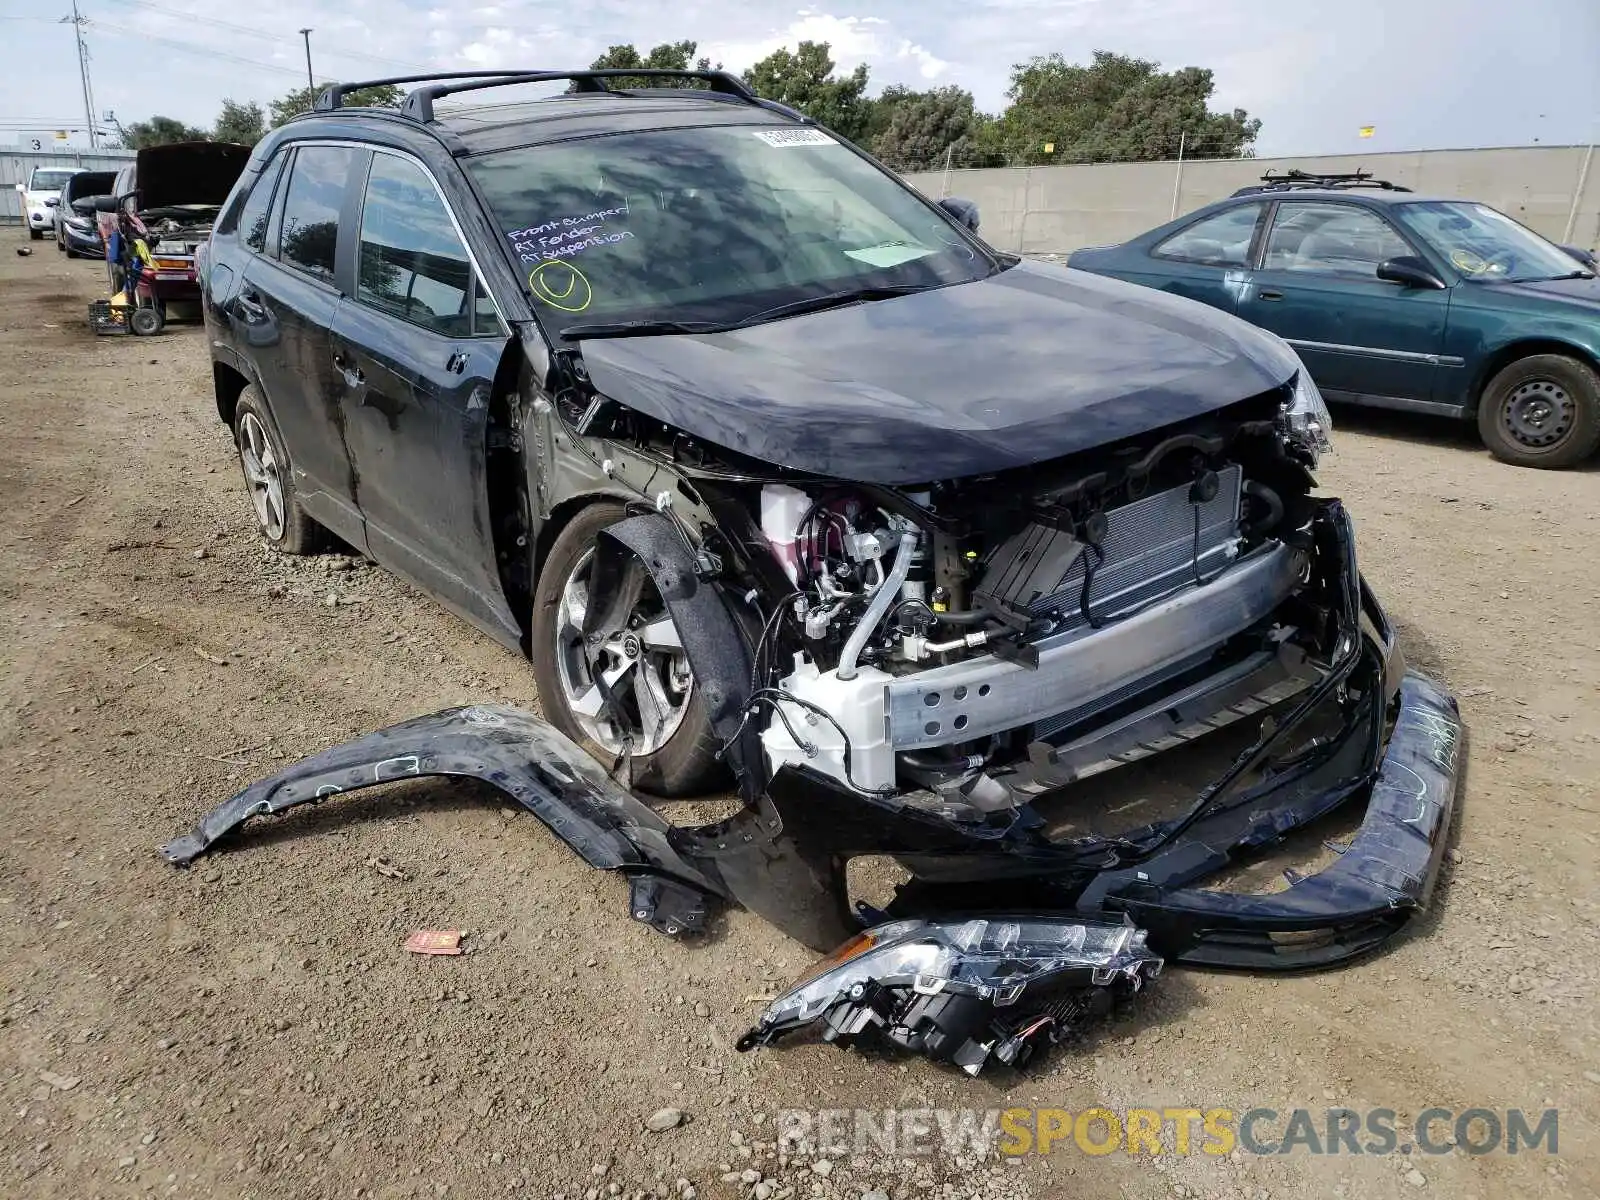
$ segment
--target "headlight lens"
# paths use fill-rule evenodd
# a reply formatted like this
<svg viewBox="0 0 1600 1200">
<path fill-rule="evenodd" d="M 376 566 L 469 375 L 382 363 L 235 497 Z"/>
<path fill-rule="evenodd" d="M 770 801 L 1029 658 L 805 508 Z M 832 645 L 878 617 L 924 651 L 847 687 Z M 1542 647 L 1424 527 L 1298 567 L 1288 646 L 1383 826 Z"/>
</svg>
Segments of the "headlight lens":
<svg viewBox="0 0 1600 1200">
<path fill-rule="evenodd" d="M 1040 916 L 1000 915 L 944 922 L 910 919 L 884 924 L 862 933 L 816 963 L 787 992 L 774 1001 L 737 1045 L 743 1051 L 826 1016 L 836 1007 L 874 1003 L 874 996 L 890 991 L 900 997 L 886 1013 L 893 1040 L 909 1043 L 893 1033 L 898 1015 L 919 997 L 966 997 L 985 1006 L 987 1011 L 1009 1010 L 1032 984 L 1065 985 L 1097 990 L 1117 985 L 1131 993 L 1159 972 L 1163 961 L 1145 947 L 1146 932 L 1132 925 L 1062 920 Z M 995 1042 L 990 1039 L 982 1048 L 985 1057 Z M 982 1056 L 967 1069 L 975 1070 Z"/>
<path fill-rule="evenodd" d="M 1326 403 L 1302 361 L 1296 377 L 1292 399 L 1283 407 L 1282 414 L 1285 435 L 1309 454 L 1314 465 L 1321 454 L 1333 452 L 1331 437 L 1333 425 Z"/>
</svg>

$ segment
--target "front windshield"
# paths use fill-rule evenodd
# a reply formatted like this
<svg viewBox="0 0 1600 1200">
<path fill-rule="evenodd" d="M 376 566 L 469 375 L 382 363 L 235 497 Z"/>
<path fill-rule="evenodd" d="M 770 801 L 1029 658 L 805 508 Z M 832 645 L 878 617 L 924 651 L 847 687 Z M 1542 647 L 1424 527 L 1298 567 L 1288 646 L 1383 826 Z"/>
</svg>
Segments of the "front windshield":
<svg viewBox="0 0 1600 1200">
<path fill-rule="evenodd" d="M 33 173 L 29 190 L 38 192 L 59 191 L 70 177 L 77 172 L 73 170 L 37 169 Z"/>
<path fill-rule="evenodd" d="M 1468 280 L 1483 282 L 1514 282 L 1570 276 L 1583 271 L 1582 265 L 1570 255 L 1501 212 L 1479 203 L 1424 201 L 1397 205 L 1405 223 L 1443 255 Z"/>
<path fill-rule="evenodd" d="M 814 128 L 737 125 L 625 133 L 491 153 L 469 164 L 500 229 L 520 262 L 537 308 L 557 326 L 620 321 L 739 321 L 776 306 L 844 290 L 940 286 L 988 276 L 997 265 L 965 240 L 955 226 L 898 182 L 827 134 Z"/>
</svg>

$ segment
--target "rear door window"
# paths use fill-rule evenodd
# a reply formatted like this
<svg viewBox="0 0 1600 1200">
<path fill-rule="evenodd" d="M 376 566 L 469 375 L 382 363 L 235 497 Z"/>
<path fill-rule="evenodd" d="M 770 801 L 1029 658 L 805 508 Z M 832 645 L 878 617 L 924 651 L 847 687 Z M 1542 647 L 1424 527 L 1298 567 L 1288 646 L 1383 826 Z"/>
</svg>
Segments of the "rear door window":
<svg viewBox="0 0 1600 1200">
<path fill-rule="evenodd" d="M 332 282 L 335 270 L 338 222 L 356 152 L 348 147 L 305 145 L 297 149 L 289 173 L 278 242 L 280 261 L 314 278 Z"/>
<path fill-rule="evenodd" d="M 373 156 L 362 213 L 356 295 L 360 302 L 411 323 L 454 337 L 499 333 L 498 317 L 475 275 L 467 250 L 433 181 L 419 165 L 392 154 L 378 153 Z"/>
<path fill-rule="evenodd" d="M 288 154 L 277 154 L 265 167 L 237 210 L 237 218 L 223 222 L 218 232 L 227 233 L 237 228 L 242 241 L 251 249 L 259 253 L 264 250 L 267 230 L 275 189 Z"/>
<path fill-rule="evenodd" d="M 1252 203 L 1230 208 L 1200 220 L 1164 240 L 1151 251 L 1157 257 L 1221 266 L 1243 267 L 1248 265 L 1250 247 L 1264 204 Z"/>
</svg>

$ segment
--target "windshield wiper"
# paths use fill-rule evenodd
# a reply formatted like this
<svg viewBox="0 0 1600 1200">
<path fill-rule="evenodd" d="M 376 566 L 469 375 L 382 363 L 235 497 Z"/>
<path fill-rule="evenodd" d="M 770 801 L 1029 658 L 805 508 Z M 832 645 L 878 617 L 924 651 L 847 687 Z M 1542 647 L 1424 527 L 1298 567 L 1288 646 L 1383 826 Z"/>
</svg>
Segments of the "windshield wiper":
<svg viewBox="0 0 1600 1200">
<path fill-rule="evenodd" d="M 941 284 L 902 284 L 848 289 L 800 299 L 759 311 L 739 320 L 733 327 L 741 328 L 785 317 L 824 310 L 849 304 L 887 299 L 946 286 Z"/>
<path fill-rule="evenodd" d="M 586 338 L 607 338 L 680 334 L 701 334 L 725 331 L 733 326 L 724 322 L 696 321 L 637 320 L 633 321 L 582 323 L 564 328 L 559 332 L 562 340 L 576 340 Z"/>
<path fill-rule="evenodd" d="M 1583 269 L 1579 269 L 1566 273 L 1542 278 L 1538 281 L 1556 281 L 1576 279 L 1587 279 L 1595 277 L 1593 272 Z"/>
</svg>

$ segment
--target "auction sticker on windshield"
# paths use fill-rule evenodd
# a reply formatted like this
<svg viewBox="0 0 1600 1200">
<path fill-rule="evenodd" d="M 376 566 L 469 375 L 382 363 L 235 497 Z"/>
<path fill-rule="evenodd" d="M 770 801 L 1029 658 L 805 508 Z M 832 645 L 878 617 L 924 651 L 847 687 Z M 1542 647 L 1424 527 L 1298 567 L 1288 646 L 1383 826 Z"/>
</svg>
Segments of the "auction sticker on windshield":
<svg viewBox="0 0 1600 1200">
<path fill-rule="evenodd" d="M 774 130 L 754 131 L 754 136 L 775 148 L 787 148 L 799 146 L 832 145 L 837 144 L 833 138 L 820 130 L 808 129 L 782 129 Z"/>
</svg>

